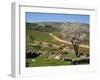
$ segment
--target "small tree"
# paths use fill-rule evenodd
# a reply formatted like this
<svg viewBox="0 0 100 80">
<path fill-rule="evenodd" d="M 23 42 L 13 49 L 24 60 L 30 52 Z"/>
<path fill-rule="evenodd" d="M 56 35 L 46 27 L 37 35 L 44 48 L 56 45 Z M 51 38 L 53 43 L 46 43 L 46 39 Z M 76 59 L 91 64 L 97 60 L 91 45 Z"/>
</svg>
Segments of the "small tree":
<svg viewBox="0 0 100 80">
<path fill-rule="evenodd" d="M 32 34 L 29 36 L 32 41 L 36 39 L 35 38 Z"/>
<path fill-rule="evenodd" d="M 72 44 L 77 58 L 78 57 L 80 56 L 79 50 L 79 46 L 81 43 L 87 36 L 84 31 L 81 27 L 82 26 L 76 25 L 73 26 L 64 24 L 62 26 L 62 33 L 65 39 L 69 40 L 69 42 L 70 40 Z"/>
<path fill-rule="evenodd" d="M 78 48 L 79 50 L 80 41 L 79 37 L 75 36 L 74 35 L 71 39 L 72 45 L 73 45 L 76 56 L 79 57 L 80 56 L 79 52 Z"/>
</svg>

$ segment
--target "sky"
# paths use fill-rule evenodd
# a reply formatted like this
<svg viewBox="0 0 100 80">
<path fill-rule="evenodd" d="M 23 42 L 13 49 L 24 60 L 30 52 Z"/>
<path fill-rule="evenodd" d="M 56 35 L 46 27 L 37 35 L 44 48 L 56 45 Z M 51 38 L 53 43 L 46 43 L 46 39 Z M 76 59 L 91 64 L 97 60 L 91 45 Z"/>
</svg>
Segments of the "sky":
<svg viewBox="0 0 100 80">
<path fill-rule="evenodd" d="M 30 12 L 26 12 L 26 22 L 31 22 L 29 23 L 38 22 L 77 22 L 89 24 L 90 20 L 89 22 L 90 18 L 90 16 L 89 15 L 85 15 L 73 14 L 59 14 L 55 13 L 57 14 L 53 13 L 38 13 Z"/>
</svg>

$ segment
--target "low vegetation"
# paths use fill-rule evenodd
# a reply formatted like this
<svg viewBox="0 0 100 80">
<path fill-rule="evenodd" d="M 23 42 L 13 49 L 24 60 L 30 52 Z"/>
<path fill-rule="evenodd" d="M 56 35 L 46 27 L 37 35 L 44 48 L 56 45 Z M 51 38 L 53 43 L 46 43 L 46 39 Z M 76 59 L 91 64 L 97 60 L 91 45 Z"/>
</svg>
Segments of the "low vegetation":
<svg viewBox="0 0 100 80">
<path fill-rule="evenodd" d="M 85 64 L 89 64 L 90 60 L 89 62 L 89 49 L 85 48 L 79 47 L 79 44 L 78 46 L 77 50 L 79 51 L 75 52 L 75 50 L 72 43 L 70 46 L 69 44 L 65 44 L 61 42 L 56 40 L 51 36 L 48 34 L 51 33 L 59 38 L 64 40 L 68 40 L 68 42 L 70 37 L 66 37 L 71 34 L 66 33 L 69 31 L 71 32 L 72 31 L 68 28 L 65 32 L 64 29 L 65 31 L 65 26 L 73 26 L 71 27 L 75 26 L 79 26 L 77 29 L 79 29 L 80 27 L 84 27 L 83 29 L 81 28 L 84 31 L 81 31 L 81 34 L 84 33 L 87 35 L 87 38 L 81 43 L 80 44 L 84 44 L 89 45 L 89 38 L 88 40 L 89 32 L 89 26 L 86 24 L 80 24 L 76 23 L 78 24 L 72 23 L 62 23 L 62 22 L 57 24 L 57 22 L 53 23 L 52 22 L 50 23 L 43 22 L 39 23 L 26 23 L 26 67 L 30 67 L 43 66 L 51 66 L 70 65 Z M 81 55 L 77 56 L 76 54 L 77 53 Z"/>
</svg>

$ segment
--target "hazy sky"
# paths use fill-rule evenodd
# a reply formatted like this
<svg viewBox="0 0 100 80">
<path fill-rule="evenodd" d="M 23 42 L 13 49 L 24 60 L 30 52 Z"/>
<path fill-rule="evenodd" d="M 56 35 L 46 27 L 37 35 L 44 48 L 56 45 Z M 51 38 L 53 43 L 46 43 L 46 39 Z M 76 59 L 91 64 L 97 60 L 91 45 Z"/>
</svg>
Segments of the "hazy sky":
<svg viewBox="0 0 100 80">
<path fill-rule="evenodd" d="M 82 15 L 76 14 L 78 15 L 74 14 L 62 14 L 48 13 L 36 13 L 30 12 L 26 12 L 26 22 L 75 22 L 86 23 L 90 24 L 89 23 L 90 18 L 89 15 Z"/>
</svg>

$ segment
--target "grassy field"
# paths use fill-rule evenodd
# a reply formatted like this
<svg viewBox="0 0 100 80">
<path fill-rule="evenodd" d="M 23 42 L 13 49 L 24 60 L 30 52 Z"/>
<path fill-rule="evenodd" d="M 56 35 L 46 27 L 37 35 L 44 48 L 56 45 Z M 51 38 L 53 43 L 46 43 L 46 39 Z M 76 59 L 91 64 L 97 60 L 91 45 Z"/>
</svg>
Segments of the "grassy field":
<svg viewBox="0 0 100 80">
<path fill-rule="evenodd" d="M 52 34 L 60 38 L 61 39 L 63 39 L 63 37 L 61 33 L 59 32 L 52 32 Z"/>
<path fill-rule="evenodd" d="M 32 35 L 34 38 L 34 40 L 41 41 L 47 41 L 48 42 L 54 40 L 51 36 L 50 37 L 48 32 L 41 32 L 36 31 L 32 32 L 26 33 L 30 35 L 28 36 Z"/>
<path fill-rule="evenodd" d="M 53 37 L 49 35 L 49 32 L 45 32 L 33 31 L 28 31 L 27 29 L 26 34 L 26 48 L 32 48 L 37 51 L 46 51 L 51 52 L 47 54 L 49 54 L 54 52 L 51 48 L 53 47 L 47 48 L 45 48 L 40 45 L 34 46 L 33 45 L 34 41 L 42 42 L 40 41 L 45 42 L 52 44 L 59 45 L 59 46 L 63 44 L 63 43 L 56 41 Z M 44 66 L 56 66 L 67 65 L 71 65 L 71 62 L 69 61 L 64 61 L 52 59 L 48 59 L 48 57 L 44 56 L 39 56 L 35 58 L 26 58 L 26 66 L 29 67 Z M 75 53 L 73 52 L 68 52 L 68 54 L 66 54 L 67 57 L 72 59 L 76 58 Z M 62 39 L 62 36 L 60 32 L 52 32 L 54 35 Z M 66 43 L 65 47 L 68 47 L 73 48 L 72 45 L 67 45 Z"/>
<path fill-rule="evenodd" d="M 33 43 L 32 42 L 32 40 L 28 37 L 33 37 L 33 40 L 40 41 L 45 41 L 45 42 L 57 44 L 61 44 L 61 43 L 56 41 L 53 37 L 49 35 L 49 32 L 44 32 L 32 31 L 28 31 L 26 32 L 27 34 L 27 38 L 26 36 L 27 43 Z M 53 34 L 57 35 L 55 36 L 60 36 L 61 38 L 61 34 L 57 32 L 53 32 Z M 28 45 L 30 44 L 26 44 Z"/>
<path fill-rule="evenodd" d="M 35 58 L 30 58 L 26 59 L 26 63 L 29 64 L 28 67 L 32 67 L 41 66 L 56 66 L 67 65 L 71 65 L 71 62 L 69 61 L 64 61 L 52 59 L 47 59 L 49 58 L 42 56 L 40 56 L 38 57 L 34 59 Z M 72 59 L 76 58 L 75 54 L 73 53 L 67 53 L 69 54 L 65 54 Z M 35 60 L 35 62 L 31 61 L 34 60 Z"/>
<path fill-rule="evenodd" d="M 27 31 L 27 34 L 28 38 L 26 38 L 27 42 L 27 45 L 25 46 L 31 47 L 33 42 L 32 41 L 29 37 L 32 36 L 33 38 L 33 40 L 40 41 L 44 41 L 49 43 L 58 44 L 56 45 L 61 45 L 63 43 L 56 41 L 51 35 L 50 37 L 49 32 L 45 32 L 31 31 Z M 87 53 L 89 53 L 89 49 L 87 48 L 81 48 L 80 46 L 79 51 Z M 54 35 L 62 39 L 62 36 L 60 32 L 52 32 Z M 74 47 L 72 45 L 66 44 L 64 44 L 72 49 Z"/>
<path fill-rule="evenodd" d="M 70 65 L 72 63 L 70 61 L 64 62 L 66 61 L 61 61 L 53 59 L 50 59 L 50 60 L 47 58 L 39 56 L 39 58 L 38 56 L 35 60 L 37 61 L 34 62 L 33 63 L 31 58 L 26 60 L 26 63 L 29 64 L 29 67 L 44 66 L 57 66 L 66 65 Z"/>
</svg>

